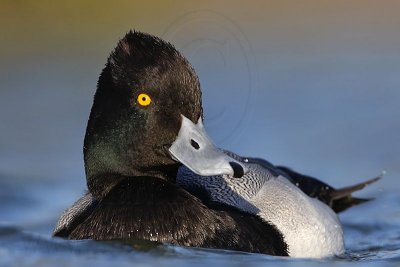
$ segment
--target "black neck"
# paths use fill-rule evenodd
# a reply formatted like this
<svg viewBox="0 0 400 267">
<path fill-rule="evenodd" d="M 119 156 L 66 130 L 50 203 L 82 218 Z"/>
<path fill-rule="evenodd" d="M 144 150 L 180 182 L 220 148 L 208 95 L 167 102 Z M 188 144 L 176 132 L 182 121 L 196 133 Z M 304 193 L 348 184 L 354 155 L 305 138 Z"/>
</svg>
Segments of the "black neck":
<svg viewBox="0 0 400 267">
<path fill-rule="evenodd" d="M 159 180 L 163 180 L 170 183 L 175 184 L 177 172 L 181 164 L 175 164 L 171 165 L 165 165 L 158 167 L 152 167 L 151 170 L 143 169 L 135 171 L 135 177 L 127 176 L 115 173 L 105 173 L 87 178 L 87 185 L 90 193 L 98 200 L 104 198 L 116 185 L 120 184 L 123 180 L 130 179 L 134 179 L 141 176 L 144 177 L 149 177 L 148 180 L 156 179 Z M 146 175 L 142 174 L 146 173 Z"/>
</svg>

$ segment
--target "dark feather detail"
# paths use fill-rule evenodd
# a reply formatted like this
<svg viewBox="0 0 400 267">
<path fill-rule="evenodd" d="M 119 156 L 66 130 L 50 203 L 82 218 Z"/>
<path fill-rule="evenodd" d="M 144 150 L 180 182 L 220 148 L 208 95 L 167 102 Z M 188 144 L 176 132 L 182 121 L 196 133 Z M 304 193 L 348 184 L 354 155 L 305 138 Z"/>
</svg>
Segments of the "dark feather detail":
<svg viewBox="0 0 400 267">
<path fill-rule="evenodd" d="M 87 192 L 86 194 L 74 203 L 71 207 L 64 211 L 59 220 L 53 232 L 53 236 L 64 237 L 68 237 L 75 228 L 90 215 L 96 206 L 97 202 L 91 194 L 91 193 Z"/>
</svg>

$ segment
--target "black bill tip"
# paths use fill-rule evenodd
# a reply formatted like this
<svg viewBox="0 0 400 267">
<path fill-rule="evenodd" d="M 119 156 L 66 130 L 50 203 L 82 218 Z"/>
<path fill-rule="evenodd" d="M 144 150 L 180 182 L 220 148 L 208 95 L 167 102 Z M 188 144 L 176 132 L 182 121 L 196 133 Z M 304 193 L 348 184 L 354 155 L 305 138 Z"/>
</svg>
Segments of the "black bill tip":
<svg viewBox="0 0 400 267">
<path fill-rule="evenodd" d="M 232 168 L 234 172 L 233 177 L 236 178 L 240 178 L 244 175 L 244 171 L 243 167 L 239 164 L 235 162 L 229 162 L 229 163 Z"/>
</svg>

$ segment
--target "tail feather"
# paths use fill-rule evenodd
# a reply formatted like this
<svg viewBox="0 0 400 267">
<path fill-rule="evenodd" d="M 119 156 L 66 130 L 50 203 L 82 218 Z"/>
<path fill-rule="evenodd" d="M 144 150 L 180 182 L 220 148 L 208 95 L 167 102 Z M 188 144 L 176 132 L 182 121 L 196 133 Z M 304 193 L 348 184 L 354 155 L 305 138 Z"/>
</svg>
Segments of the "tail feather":
<svg viewBox="0 0 400 267">
<path fill-rule="evenodd" d="M 332 200 L 336 200 L 347 196 L 356 191 L 362 190 L 362 189 L 371 184 L 379 180 L 383 177 L 383 174 L 368 180 L 351 186 L 345 187 L 338 189 L 334 189 L 330 194 Z"/>
<path fill-rule="evenodd" d="M 338 189 L 334 189 L 329 192 L 329 204 L 335 212 L 340 212 L 345 210 L 353 206 L 361 204 L 369 201 L 374 198 L 356 198 L 351 195 L 353 192 L 361 190 L 367 186 L 379 180 L 383 177 L 384 173 L 378 176 L 363 182 L 350 186 Z"/>
</svg>

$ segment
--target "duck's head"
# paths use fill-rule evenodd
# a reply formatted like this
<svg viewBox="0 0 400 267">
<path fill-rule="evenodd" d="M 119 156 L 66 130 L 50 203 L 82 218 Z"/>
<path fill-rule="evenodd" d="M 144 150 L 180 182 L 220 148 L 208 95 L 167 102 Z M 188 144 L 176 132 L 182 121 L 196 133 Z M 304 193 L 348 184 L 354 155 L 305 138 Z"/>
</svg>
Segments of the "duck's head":
<svg viewBox="0 0 400 267">
<path fill-rule="evenodd" d="M 118 44 L 110 56 L 100 76 L 87 128 L 84 145 L 84 156 L 88 187 L 93 196 L 103 195 L 124 177 L 141 176 L 156 177 L 174 182 L 177 171 L 181 163 L 200 175 L 215 175 L 226 174 L 234 176 L 241 176 L 245 169 L 240 163 L 227 156 L 213 146 L 202 126 L 202 113 L 201 92 L 198 78 L 188 61 L 170 44 L 156 37 L 138 32 L 129 32 Z"/>
</svg>

